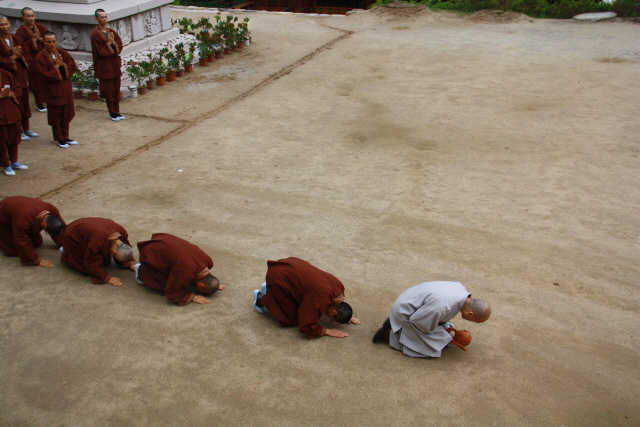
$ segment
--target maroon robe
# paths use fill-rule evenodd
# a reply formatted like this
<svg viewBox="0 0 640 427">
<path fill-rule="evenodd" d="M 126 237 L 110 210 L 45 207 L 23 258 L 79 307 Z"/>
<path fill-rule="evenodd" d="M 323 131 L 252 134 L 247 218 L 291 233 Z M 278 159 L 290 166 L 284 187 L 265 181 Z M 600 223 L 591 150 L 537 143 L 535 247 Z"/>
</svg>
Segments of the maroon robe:
<svg viewBox="0 0 640 427">
<path fill-rule="evenodd" d="M 117 239 L 130 246 L 127 232 L 124 228 L 110 219 L 90 217 L 76 220 L 71 223 L 64 229 L 62 261 L 81 272 L 90 275 L 94 284 L 106 283 L 112 278 L 104 269 L 111 264 L 112 258 L 110 253 L 111 241 Z M 137 262 L 132 258 L 124 262 L 113 259 L 120 268 L 127 268 Z"/>
<path fill-rule="evenodd" d="M 275 261 L 268 261 L 268 270 L 266 275 L 267 293 L 261 298 L 260 303 L 285 327 L 298 325 L 300 332 L 315 337 L 324 335 L 324 329 L 319 323 L 319 319 L 327 310 L 331 306 L 343 299 L 344 293 L 344 286 L 337 278 L 330 274 L 321 270 L 307 262 L 298 258 L 291 257 Z"/>
<path fill-rule="evenodd" d="M 56 207 L 44 201 L 24 196 L 11 196 L 0 201 L 0 250 L 6 255 L 19 257 L 23 265 L 38 265 L 41 259 L 34 250 L 43 244 L 41 223 L 42 213 L 48 212 L 64 221 Z M 51 236 L 56 244 L 61 244 L 63 232 L 56 236 Z"/>
<path fill-rule="evenodd" d="M 18 146 L 21 142 L 20 135 L 20 121 L 22 116 L 19 106 L 19 100 L 22 89 L 16 87 L 15 81 L 10 72 L 0 68 L 0 88 L 10 84 L 11 88 L 12 96 L 4 98 L 0 98 L 0 167 L 6 167 L 10 166 L 10 162 L 18 162 Z"/>
<path fill-rule="evenodd" d="M 69 138 L 69 124 L 75 115 L 75 111 L 73 99 L 71 76 L 75 73 L 77 67 L 75 62 L 68 52 L 61 48 L 57 48 L 57 52 L 62 56 L 64 67 L 56 67 L 52 57 L 45 49 L 38 53 L 36 57 L 36 63 L 45 83 L 45 98 L 48 110 L 48 124 L 52 127 L 54 140 L 61 141 Z"/>
<path fill-rule="evenodd" d="M 183 239 L 166 233 L 155 233 L 150 240 L 137 243 L 140 255 L 140 266 L 138 272 L 138 278 L 161 295 L 165 295 L 170 301 L 182 304 L 188 303 L 192 296 L 185 288 L 197 280 L 207 276 L 214 264 L 211 258 L 199 248 Z"/>
<path fill-rule="evenodd" d="M 120 52 L 122 51 L 123 45 L 120 37 L 114 30 L 107 28 L 107 31 L 114 34 L 115 47 L 107 45 L 107 38 L 103 32 L 96 28 L 92 33 L 90 37 L 92 49 L 94 72 L 100 84 L 100 96 L 106 100 L 108 109 L 110 113 L 119 114 L 119 102 L 121 78 L 121 61 Z"/>
<path fill-rule="evenodd" d="M 27 70 L 30 63 L 30 59 L 29 54 L 23 54 L 21 58 L 13 59 L 13 49 L 18 46 L 22 46 L 22 40 L 18 37 L 10 35 L 10 46 L 7 46 L 6 40 L 0 35 L 0 68 L 4 69 L 12 73 L 14 79 L 17 85 L 21 89 L 20 108 L 22 117 L 21 118 L 22 129 L 26 131 L 30 129 L 30 124 L 31 110 L 29 104 Z"/>
<path fill-rule="evenodd" d="M 16 31 L 16 36 L 22 40 L 23 55 L 28 56 L 30 60 L 28 68 L 28 83 L 29 89 L 34 95 L 36 101 L 36 105 L 41 109 L 44 105 L 45 101 L 44 90 L 44 80 L 38 69 L 35 59 L 37 54 L 44 49 L 44 45 L 43 41 L 33 39 L 34 31 L 22 24 Z M 35 23 L 41 38 L 48 29 L 39 23 Z"/>
</svg>

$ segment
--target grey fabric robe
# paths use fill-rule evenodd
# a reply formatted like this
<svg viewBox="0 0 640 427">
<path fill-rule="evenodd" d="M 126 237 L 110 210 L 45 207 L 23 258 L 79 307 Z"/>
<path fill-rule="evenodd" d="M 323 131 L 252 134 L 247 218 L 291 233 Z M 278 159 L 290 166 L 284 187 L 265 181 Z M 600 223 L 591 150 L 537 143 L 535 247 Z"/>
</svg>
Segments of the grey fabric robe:
<svg viewBox="0 0 640 427">
<path fill-rule="evenodd" d="M 389 316 L 392 329 L 390 336 L 390 346 L 412 357 L 440 357 L 442 349 L 446 347 L 452 339 L 446 329 L 453 325 L 449 322 L 460 310 L 470 295 L 461 283 L 455 282 L 436 281 L 423 283 L 407 290 L 399 296 L 393 305 Z"/>
</svg>

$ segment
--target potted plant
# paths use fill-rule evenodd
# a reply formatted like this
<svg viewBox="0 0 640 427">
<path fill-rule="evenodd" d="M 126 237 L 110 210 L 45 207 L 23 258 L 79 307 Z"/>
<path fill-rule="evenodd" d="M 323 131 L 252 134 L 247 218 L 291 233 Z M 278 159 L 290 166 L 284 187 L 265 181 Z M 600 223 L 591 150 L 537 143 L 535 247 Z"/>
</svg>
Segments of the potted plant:
<svg viewBox="0 0 640 427">
<path fill-rule="evenodd" d="M 165 84 L 166 75 L 168 70 L 168 62 L 166 56 L 168 52 L 168 48 L 164 47 L 165 48 L 160 49 L 152 59 L 153 68 L 153 72 L 156 76 L 156 84 L 159 86 L 164 86 Z"/>
<path fill-rule="evenodd" d="M 198 43 L 199 53 L 199 64 L 200 66 L 204 66 L 208 65 L 208 58 L 211 54 L 212 53 L 212 49 L 210 43 L 207 41 L 201 41 Z"/>
<path fill-rule="evenodd" d="M 89 88 L 91 92 L 87 95 L 89 100 L 94 101 L 98 99 L 98 94 L 96 91 L 99 87 L 99 80 L 95 76 L 94 72 L 93 63 L 90 67 L 83 71 L 84 75 L 83 87 Z"/>
<path fill-rule="evenodd" d="M 84 82 L 84 76 L 82 71 L 78 69 L 71 77 L 72 82 L 76 89 L 73 90 L 73 99 L 83 99 L 84 94 L 82 89 Z"/>
<path fill-rule="evenodd" d="M 152 90 L 156 89 L 156 82 L 152 74 L 154 69 L 153 64 L 153 59 L 152 54 L 147 54 L 148 61 L 140 61 L 139 65 L 145 71 L 146 87 L 148 90 Z"/>
<path fill-rule="evenodd" d="M 171 82 L 176 80 L 176 73 L 179 66 L 179 60 L 175 52 L 167 52 L 165 56 L 165 60 L 167 61 L 166 70 L 166 80 Z"/>
<path fill-rule="evenodd" d="M 194 28 L 195 26 L 191 18 L 182 17 L 181 19 L 173 21 L 174 24 L 177 24 L 178 28 L 179 28 L 180 34 L 188 33 L 193 35 Z"/>
<path fill-rule="evenodd" d="M 176 73 L 176 77 L 183 77 L 185 72 L 183 67 L 182 68 L 186 54 L 184 43 L 180 42 L 174 46 L 175 50 L 174 55 L 175 53 L 175 59 L 176 63 L 175 65 Z"/>
<path fill-rule="evenodd" d="M 142 63 L 138 63 L 133 61 L 129 61 L 126 71 L 129 77 L 132 81 L 136 83 L 138 90 L 138 92 L 141 96 L 147 92 L 147 88 L 143 86 L 143 82 L 144 82 L 149 78 L 150 72 L 147 67 L 143 67 Z"/>
<path fill-rule="evenodd" d="M 242 41 L 244 44 L 244 46 L 249 46 L 250 43 L 249 18 L 245 17 L 243 21 L 243 22 L 237 24 L 238 30 L 238 40 Z"/>
<path fill-rule="evenodd" d="M 193 60 L 195 52 L 197 48 L 197 43 L 195 42 L 191 42 L 188 46 L 188 51 L 185 55 L 183 60 L 183 64 L 185 71 L 185 72 L 189 73 L 193 71 L 193 66 L 191 61 Z"/>
</svg>

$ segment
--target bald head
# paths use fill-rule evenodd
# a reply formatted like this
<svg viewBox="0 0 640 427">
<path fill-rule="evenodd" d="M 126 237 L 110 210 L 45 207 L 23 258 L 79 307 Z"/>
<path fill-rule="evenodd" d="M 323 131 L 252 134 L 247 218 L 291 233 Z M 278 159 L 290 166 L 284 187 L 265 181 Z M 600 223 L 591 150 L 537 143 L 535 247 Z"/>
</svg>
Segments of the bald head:
<svg viewBox="0 0 640 427">
<path fill-rule="evenodd" d="M 476 299 L 470 298 L 469 304 L 469 308 L 473 313 L 474 321 L 478 323 L 482 323 L 487 320 L 490 316 L 491 312 L 491 307 L 488 301 L 481 299 Z"/>
<path fill-rule="evenodd" d="M 220 282 L 215 276 L 209 275 L 205 277 L 196 281 L 196 287 L 198 291 L 205 295 L 210 295 L 218 291 L 220 287 Z"/>
<path fill-rule="evenodd" d="M 132 258 L 133 256 L 133 251 L 132 247 L 122 242 L 119 242 L 116 246 L 116 248 L 114 256 L 115 259 L 122 262 L 126 261 Z"/>
</svg>

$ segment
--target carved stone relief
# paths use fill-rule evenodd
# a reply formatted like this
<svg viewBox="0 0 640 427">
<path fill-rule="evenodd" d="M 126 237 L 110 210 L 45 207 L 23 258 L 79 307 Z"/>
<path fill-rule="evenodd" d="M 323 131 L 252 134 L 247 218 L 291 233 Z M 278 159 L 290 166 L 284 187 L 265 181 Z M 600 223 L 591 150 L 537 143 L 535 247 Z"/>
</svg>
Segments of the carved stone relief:
<svg viewBox="0 0 640 427">
<path fill-rule="evenodd" d="M 80 33 L 81 29 L 77 25 L 69 24 L 54 24 L 51 29 L 56 35 L 58 46 L 64 49 L 73 51 L 78 50 L 85 50 L 84 41 Z"/>
<path fill-rule="evenodd" d="M 132 27 L 130 18 L 121 19 L 110 23 L 110 27 L 117 32 L 121 39 L 124 46 L 130 44 L 133 38 L 132 36 L 133 32 L 132 31 Z"/>
<path fill-rule="evenodd" d="M 146 12 L 144 16 L 144 24 L 145 32 L 147 37 L 152 36 L 158 34 L 162 31 L 161 24 L 161 20 L 160 13 L 159 9 L 153 9 Z"/>
</svg>

